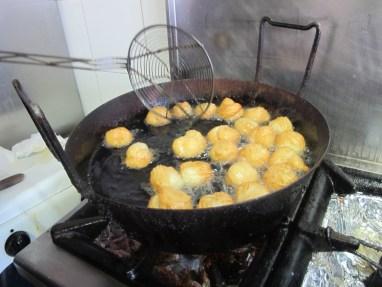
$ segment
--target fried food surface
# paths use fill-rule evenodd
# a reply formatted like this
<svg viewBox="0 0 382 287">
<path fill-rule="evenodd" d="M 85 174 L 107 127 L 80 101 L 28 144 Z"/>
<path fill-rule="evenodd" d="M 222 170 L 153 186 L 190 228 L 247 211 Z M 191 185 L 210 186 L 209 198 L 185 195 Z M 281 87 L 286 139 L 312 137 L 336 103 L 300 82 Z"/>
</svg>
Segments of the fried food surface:
<svg viewBox="0 0 382 287">
<path fill-rule="evenodd" d="M 296 181 L 298 177 L 296 173 L 289 164 L 278 164 L 270 166 L 264 174 L 263 179 L 265 184 L 268 188 L 269 190 L 274 191 L 281 189 L 291 184 Z"/>
<path fill-rule="evenodd" d="M 280 116 L 271 121 L 270 120 L 269 126 L 274 130 L 276 134 L 279 134 L 286 131 L 293 131 L 293 125 L 289 118 L 285 116 Z"/>
<path fill-rule="evenodd" d="M 220 141 L 215 144 L 214 144 L 209 152 L 209 157 L 210 155 L 211 160 L 222 164 L 229 163 L 235 160 L 238 156 L 239 151 L 237 146 L 236 144 L 229 141 Z"/>
<path fill-rule="evenodd" d="M 234 127 L 240 134 L 244 136 L 248 136 L 258 125 L 258 123 L 252 119 L 243 117 L 235 121 L 234 126 Z"/>
<path fill-rule="evenodd" d="M 129 147 L 126 152 L 126 156 L 124 162 L 127 167 L 133 169 L 141 169 L 147 166 L 151 163 L 153 159 L 153 155 L 147 144 L 146 144 L 142 142 L 136 142 Z"/>
<path fill-rule="evenodd" d="M 204 195 L 200 198 L 197 208 L 207 208 L 218 207 L 233 204 L 234 202 L 232 198 L 228 193 L 224 192 L 215 192 L 215 193 Z"/>
<path fill-rule="evenodd" d="M 243 115 L 244 111 L 243 107 L 238 103 L 229 98 L 224 98 L 217 110 L 217 115 L 221 118 L 228 121 L 234 121 L 241 117 Z"/>
<path fill-rule="evenodd" d="M 278 135 L 277 136 L 275 140 L 275 144 L 277 148 L 285 147 L 289 148 L 293 150 L 297 153 L 300 154 L 305 150 L 306 146 L 305 140 L 303 136 L 299 133 L 295 131 L 287 131 L 283 132 Z"/>
<path fill-rule="evenodd" d="M 175 168 L 168 166 L 162 165 L 158 165 L 152 169 L 150 173 L 150 184 L 153 190 L 158 193 L 165 192 L 167 188 L 168 189 L 180 189 L 183 187 L 184 183 L 181 176 Z"/>
<path fill-rule="evenodd" d="M 209 103 L 200 103 L 202 104 L 198 104 L 194 109 L 194 112 L 195 116 L 199 117 L 202 119 L 213 119 L 216 115 L 217 106 L 213 103 L 207 104 Z"/>
<path fill-rule="evenodd" d="M 207 137 L 207 138 L 210 143 L 214 144 L 220 141 L 230 141 L 236 144 L 240 143 L 240 133 L 235 129 L 227 125 L 221 125 L 213 128 L 208 132 Z"/>
<path fill-rule="evenodd" d="M 145 123 L 150 126 L 158 127 L 168 125 L 171 121 L 171 114 L 166 107 L 162 106 L 157 106 L 153 108 L 147 113 L 145 120 Z"/>
<path fill-rule="evenodd" d="M 297 171 L 301 171 L 305 172 L 309 169 L 307 165 L 305 164 L 303 159 L 293 150 L 287 147 L 280 147 L 282 148 L 277 148 L 274 153 L 273 152 L 269 160 L 269 165 L 281 164 L 284 163 L 288 164 L 294 169 Z"/>
<path fill-rule="evenodd" d="M 264 196 L 269 194 L 269 192 L 266 186 L 260 183 L 254 182 L 250 182 L 238 186 L 236 190 L 236 202 L 239 202 L 238 203 L 250 200 Z"/>
<path fill-rule="evenodd" d="M 262 124 L 268 122 L 271 118 L 271 116 L 267 110 L 263 107 L 259 106 L 260 107 L 256 107 L 245 109 L 243 117 L 246 118 L 252 119 L 253 120 L 259 124 Z"/>
<path fill-rule="evenodd" d="M 185 135 L 177 138 L 173 141 L 172 146 L 172 150 L 176 157 L 184 159 L 194 158 L 200 156 L 205 150 L 207 146 L 207 141 L 203 135 L 198 131 L 194 130 L 190 130 L 185 133 Z"/>
<path fill-rule="evenodd" d="M 225 181 L 228 185 L 233 186 L 235 187 L 245 183 L 256 181 L 260 178 L 255 168 L 252 167 L 248 162 L 244 161 L 240 161 L 231 165 L 227 172 L 225 176 Z"/>
<path fill-rule="evenodd" d="M 255 143 L 260 144 L 267 148 L 271 148 L 274 145 L 275 141 L 276 135 L 272 128 L 269 126 L 260 126 L 256 128 L 255 128 L 250 134 L 248 138 L 251 143 Z"/>
<path fill-rule="evenodd" d="M 185 121 L 174 121 L 172 125 L 160 130 L 151 127 L 145 141 L 151 145 L 156 141 L 163 143 L 156 152 L 159 161 L 167 164 L 173 160 L 172 167 L 160 164 L 151 169 L 149 182 L 154 194 L 146 205 L 150 208 L 169 209 L 191 209 L 199 197 L 197 208 L 208 208 L 243 202 L 261 197 L 286 187 L 299 179 L 303 172 L 307 172 L 310 168 L 304 163 L 306 143 L 303 135 L 295 131 L 291 120 L 286 116 L 279 116 L 273 119 L 268 111 L 262 106 L 245 108 L 230 98 L 224 98 L 218 107 L 214 104 L 203 103 L 193 107 L 188 101 L 178 102 L 169 110 L 163 106 L 156 106 L 148 112 L 145 119 L 147 125 L 159 128 L 170 123 L 172 119 Z M 106 132 L 104 138 L 105 147 L 114 148 L 127 147 L 123 162 L 129 169 L 144 169 L 153 162 L 153 152 L 145 142 L 132 143 L 135 135 L 138 139 L 141 131 L 139 127 L 134 135 L 126 127 L 117 127 Z M 189 124 L 204 132 L 212 126 L 205 138 L 198 130 L 187 130 L 184 135 L 173 139 L 174 134 L 178 135 L 179 130 L 189 128 Z M 161 157 L 163 153 L 169 156 L 167 140 L 172 140 L 171 146 L 174 159 Z M 187 121 L 190 115 L 213 121 Z M 224 190 L 228 187 L 228 192 L 212 192 L 217 190 L 217 184 L 222 184 Z M 157 137 L 152 141 L 150 133 Z M 225 119 L 226 124 L 219 124 Z M 120 149 L 113 152 L 120 154 Z M 235 189 L 235 195 L 230 195 Z"/>
<path fill-rule="evenodd" d="M 186 186 L 193 187 L 204 185 L 211 181 L 214 177 L 214 173 L 209 163 L 202 161 L 188 161 L 181 164 L 179 168 L 183 181 Z"/>
<path fill-rule="evenodd" d="M 171 114 L 172 118 L 179 119 L 184 119 L 192 116 L 193 114 L 193 109 L 190 104 L 186 101 L 182 102 L 180 102 L 174 105 L 172 109 L 171 110 Z"/>
<path fill-rule="evenodd" d="M 105 146 L 109 148 L 119 148 L 127 146 L 134 140 L 134 136 L 133 135 L 127 128 L 123 127 L 117 127 L 107 131 L 105 134 L 104 139 Z"/>
<path fill-rule="evenodd" d="M 258 168 L 266 165 L 267 164 L 270 157 L 270 153 L 267 148 L 260 144 L 250 143 L 252 144 L 248 144 L 241 149 L 239 155 L 240 158 L 245 160 L 253 166 L 253 167 Z"/>
<path fill-rule="evenodd" d="M 150 208 L 173 209 L 191 209 L 193 208 L 191 196 L 181 190 L 169 188 L 166 192 L 159 193 L 151 197 L 149 201 L 148 206 Z"/>
</svg>

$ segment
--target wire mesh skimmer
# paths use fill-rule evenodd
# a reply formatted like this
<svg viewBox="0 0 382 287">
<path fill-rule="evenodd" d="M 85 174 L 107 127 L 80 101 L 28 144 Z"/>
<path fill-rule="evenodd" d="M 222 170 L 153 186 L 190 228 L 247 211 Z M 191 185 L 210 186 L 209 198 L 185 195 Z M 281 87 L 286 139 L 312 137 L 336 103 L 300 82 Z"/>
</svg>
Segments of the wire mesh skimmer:
<svg viewBox="0 0 382 287">
<path fill-rule="evenodd" d="M 9 63 L 49 66 L 51 67 L 122 73 L 128 72 L 129 78 L 132 86 L 142 103 L 149 109 L 159 105 L 169 107 L 178 101 L 179 97 L 175 98 L 174 91 L 178 95 L 183 95 L 185 99 L 192 99 L 197 105 L 201 102 L 212 103 L 214 88 L 213 75 L 214 77 L 212 62 L 204 47 L 196 37 L 179 28 L 168 25 L 154 25 L 143 29 L 135 36 L 130 44 L 127 57 L 110 57 L 95 59 L 87 59 L 8 51 L 0 51 L 0 62 Z M 187 116 L 191 116 L 179 104 L 178 106 Z M 208 105 L 204 105 L 204 110 L 208 110 Z M 167 83 L 165 89 L 163 83 Z M 199 91 L 204 91 L 203 95 Z"/>
</svg>

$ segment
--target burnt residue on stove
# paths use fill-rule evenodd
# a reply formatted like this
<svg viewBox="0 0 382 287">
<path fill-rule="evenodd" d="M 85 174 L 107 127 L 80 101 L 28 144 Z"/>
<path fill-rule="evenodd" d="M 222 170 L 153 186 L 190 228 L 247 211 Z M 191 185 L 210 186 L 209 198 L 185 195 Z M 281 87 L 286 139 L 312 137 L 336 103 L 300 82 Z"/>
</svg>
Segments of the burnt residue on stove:
<svg viewBox="0 0 382 287">
<path fill-rule="evenodd" d="M 103 229 L 96 239 L 95 237 L 94 243 L 102 248 L 103 248 L 120 258 L 130 258 L 137 255 L 141 248 L 141 243 L 133 239 L 128 238 L 126 233 L 118 224 L 113 221 L 111 221 L 104 230 Z"/>
<path fill-rule="evenodd" d="M 153 276 L 157 281 L 166 286 L 177 287 L 195 287 L 210 286 L 210 280 L 206 269 L 204 263 L 205 256 L 187 255 L 164 253 L 160 253 L 153 267 L 151 276 Z"/>
<path fill-rule="evenodd" d="M 216 283 L 215 286 L 222 286 L 221 283 L 223 282 L 229 285 L 237 285 L 241 279 L 244 273 L 248 268 L 250 264 L 255 256 L 257 247 L 253 243 L 245 246 L 231 251 L 227 253 L 220 253 L 211 255 L 206 258 L 205 262 L 211 276 L 214 282 Z"/>
<path fill-rule="evenodd" d="M 128 237 L 125 231 L 115 222 L 111 221 L 100 233 L 94 240 L 95 244 L 111 253 L 121 259 L 126 261 L 143 262 L 147 266 L 140 266 L 134 269 L 134 281 L 144 284 L 147 279 L 158 286 L 179 287 L 231 286 L 238 286 L 243 274 L 250 264 L 256 253 L 257 243 L 248 245 L 228 252 L 205 255 L 191 255 L 175 254 L 163 252 L 157 252 L 154 250 L 149 250 L 139 242 Z M 146 259 L 142 257 L 151 257 Z"/>
</svg>

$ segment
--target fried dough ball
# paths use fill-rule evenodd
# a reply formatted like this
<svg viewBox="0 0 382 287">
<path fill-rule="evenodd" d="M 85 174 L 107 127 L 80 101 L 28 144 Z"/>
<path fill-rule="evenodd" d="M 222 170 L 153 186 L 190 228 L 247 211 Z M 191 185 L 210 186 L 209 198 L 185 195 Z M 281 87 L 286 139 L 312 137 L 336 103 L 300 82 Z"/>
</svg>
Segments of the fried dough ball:
<svg viewBox="0 0 382 287">
<path fill-rule="evenodd" d="M 255 143 L 260 144 L 267 148 L 269 148 L 273 146 L 275 141 L 276 135 L 272 128 L 268 126 L 262 126 L 255 128 L 250 134 L 248 138 L 251 143 Z"/>
<path fill-rule="evenodd" d="M 127 146 L 133 141 L 134 137 L 133 135 L 127 128 L 123 127 L 119 127 L 108 130 L 105 134 L 104 141 L 104 142 L 107 147 L 112 148 L 119 148 Z"/>
<path fill-rule="evenodd" d="M 208 132 L 207 137 L 208 141 L 213 144 L 223 140 L 224 141 L 230 141 L 236 144 L 240 143 L 240 134 L 236 129 L 232 128 L 227 125 L 221 125 L 213 128 Z"/>
<path fill-rule="evenodd" d="M 268 161 L 270 156 L 270 152 L 263 145 L 251 143 L 245 146 L 240 150 L 239 157 L 247 161 L 254 167 L 256 168 L 264 166 Z"/>
<path fill-rule="evenodd" d="M 276 134 L 279 134 L 286 131 L 293 131 L 293 125 L 289 118 L 285 116 L 280 116 L 271 121 L 270 120 L 269 126 L 274 130 Z"/>
<path fill-rule="evenodd" d="M 293 150 L 287 147 L 283 147 L 276 149 L 276 150 L 271 156 L 269 160 L 269 165 L 281 164 L 284 163 L 288 164 L 294 169 L 297 171 L 302 171 L 306 172 L 309 168 L 308 167 L 304 162 L 302 158 Z"/>
<path fill-rule="evenodd" d="M 233 186 L 235 187 L 245 183 L 256 181 L 259 179 L 259 176 L 255 168 L 254 168 L 247 162 L 243 161 L 239 161 L 230 166 L 225 176 L 225 181 L 228 185 Z"/>
<path fill-rule="evenodd" d="M 148 205 L 149 208 L 174 209 L 193 209 L 191 196 L 190 196 L 186 193 L 180 190 L 171 188 L 166 190 L 166 192 L 162 192 L 155 195 L 150 198 Z"/>
<path fill-rule="evenodd" d="M 247 201 L 253 199 L 264 196 L 269 194 L 269 192 L 266 186 L 260 183 L 254 182 L 250 182 L 238 186 L 236 190 L 236 202 L 240 203 L 241 202 Z"/>
<path fill-rule="evenodd" d="M 249 118 L 242 117 L 235 121 L 234 126 L 235 129 L 238 130 L 241 135 L 248 136 L 258 125 L 255 121 Z"/>
<path fill-rule="evenodd" d="M 222 102 L 218 108 L 217 111 L 218 116 L 223 119 L 229 121 L 233 121 L 239 118 L 243 115 L 244 111 L 241 105 L 238 103 L 229 98 L 224 98 Z"/>
<path fill-rule="evenodd" d="M 180 189 L 182 188 L 184 184 L 181 176 L 175 168 L 168 166 L 162 165 L 158 165 L 152 169 L 150 173 L 150 182 L 151 186 L 155 192 L 160 193 L 166 190 L 171 188 L 174 189 Z"/>
<path fill-rule="evenodd" d="M 145 121 L 146 124 L 151 126 L 158 127 L 166 125 L 170 123 L 171 114 L 170 113 L 166 107 L 162 106 L 156 106 L 150 110 L 146 116 Z"/>
<path fill-rule="evenodd" d="M 266 186 L 272 191 L 278 190 L 285 187 L 294 182 L 298 179 L 298 177 L 296 173 L 289 164 L 278 164 L 270 166 L 264 174 L 263 179 Z"/>
<path fill-rule="evenodd" d="M 146 207 L 151 208 L 160 208 L 159 203 L 159 198 L 158 194 L 154 194 L 156 195 L 153 195 L 150 199 L 148 203 L 148 206 Z"/>
<path fill-rule="evenodd" d="M 210 103 L 209 106 L 208 105 L 208 103 L 204 103 L 197 105 L 194 110 L 194 114 L 202 119 L 211 119 L 215 117 L 217 107 L 216 106 L 214 103 Z M 208 106 L 208 108 L 206 107 Z"/>
<path fill-rule="evenodd" d="M 210 158 L 214 161 L 216 162 L 223 163 L 228 163 L 233 161 L 237 158 L 239 151 L 236 145 L 236 144 L 233 143 L 229 141 L 220 141 L 213 145 L 209 153 Z"/>
<path fill-rule="evenodd" d="M 281 147 L 287 147 L 295 151 L 296 153 L 301 154 L 305 149 L 306 145 L 304 137 L 299 133 L 294 131 L 287 131 L 277 135 L 275 142 L 276 147 L 280 148 Z"/>
<path fill-rule="evenodd" d="M 200 198 L 197 208 L 205 208 L 218 207 L 233 204 L 234 202 L 232 198 L 228 193 L 222 192 L 215 192 L 215 193 L 204 195 Z"/>
<path fill-rule="evenodd" d="M 173 118 L 178 119 L 184 119 L 189 117 L 193 115 L 193 110 L 190 104 L 186 101 L 175 104 L 174 106 L 171 110 L 171 114 Z"/>
<path fill-rule="evenodd" d="M 177 138 L 173 141 L 172 145 L 172 149 L 176 157 L 185 159 L 192 158 L 199 156 L 204 152 L 207 146 L 207 141 L 204 137 L 199 131 L 194 130 L 190 130 L 185 133 L 185 135 Z"/>
<path fill-rule="evenodd" d="M 259 124 L 261 124 L 269 121 L 271 117 L 268 111 L 264 108 L 260 106 L 259 107 L 249 108 L 244 111 L 244 116 L 242 117 L 248 118 L 253 120 Z"/>
<path fill-rule="evenodd" d="M 140 142 L 136 142 L 129 147 L 126 152 L 125 165 L 130 168 L 135 169 L 141 169 L 147 166 L 151 163 L 153 158 L 153 154 L 152 153 L 147 145 L 147 144 Z"/>
<path fill-rule="evenodd" d="M 160 208 L 167 209 L 191 209 L 193 208 L 191 196 L 181 190 L 171 189 L 166 192 L 160 193 L 159 196 L 159 204 Z"/>
<path fill-rule="evenodd" d="M 183 181 L 186 186 L 193 187 L 204 185 L 212 180 L 212 179 L 214 175 L 213 171 L 209 163 L 201 161 L 187 161 L 189 162 L 185 162 L 180 165 L 180 173 L 182 177 Z"/>
</svg>

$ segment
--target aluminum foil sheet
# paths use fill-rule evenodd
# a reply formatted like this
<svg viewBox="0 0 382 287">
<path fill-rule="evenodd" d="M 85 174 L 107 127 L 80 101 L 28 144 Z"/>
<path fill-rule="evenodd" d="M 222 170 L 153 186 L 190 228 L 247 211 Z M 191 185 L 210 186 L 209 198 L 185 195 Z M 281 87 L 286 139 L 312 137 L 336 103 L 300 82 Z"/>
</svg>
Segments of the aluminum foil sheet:
<svg viewBox="0 0 382 287">
<path fill-rule="evenodd" d="M 349 235 L 374 243 L 382 245 L 382 198 L 358 193 L 357 194 L 341 197 L 333 195 L 329 204 L 328 210 L 323 221 L 323 226 L 330 226 L 336 231 Z M 345 252 L 327 252 L 314 254 L 309 266 L 302 287 L 364 287 L 363 281 L 375 270 L 369 264 L 355 255 Z M 371 249 L 361 247 L 358 251 L 377 262 L 382 255 Z"/>
</svg>

